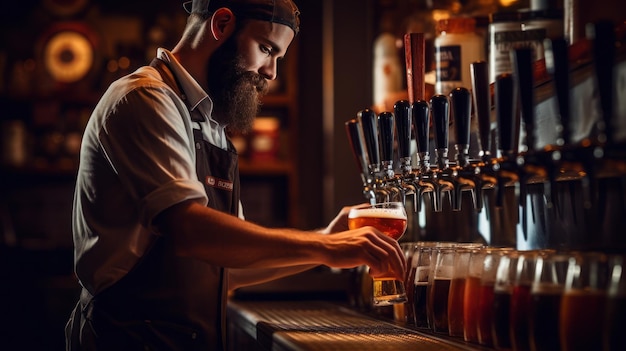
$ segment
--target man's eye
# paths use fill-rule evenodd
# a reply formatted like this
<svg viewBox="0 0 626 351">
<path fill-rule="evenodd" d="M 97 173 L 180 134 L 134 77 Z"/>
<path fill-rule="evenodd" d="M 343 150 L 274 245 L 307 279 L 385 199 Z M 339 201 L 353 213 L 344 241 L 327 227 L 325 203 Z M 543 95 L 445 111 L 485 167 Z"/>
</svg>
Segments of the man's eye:
<svg viewBox="0 0 626 351">
<path fill-rule="evenodd" d="M 272 51 L 273 50 L 269 47 L 265 46 L 261 45 L 263 46 L 260 46 L 261 51 L 265 54 L 268 55 L 270 55 Z"/>
</svg>

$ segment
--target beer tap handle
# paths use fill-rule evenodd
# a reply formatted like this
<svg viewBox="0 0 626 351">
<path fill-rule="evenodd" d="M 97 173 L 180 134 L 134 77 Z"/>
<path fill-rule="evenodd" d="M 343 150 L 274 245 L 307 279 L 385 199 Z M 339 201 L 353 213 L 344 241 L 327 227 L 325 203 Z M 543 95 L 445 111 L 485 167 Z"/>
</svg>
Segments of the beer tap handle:
<svg viewBox="0 0 626 351">
<path fill-rule="evenodd" d="M 510 73 L 503 73 L 496 76 L 495 87 L 495 106 L 498 129 L 498 135 L 499 149 L 502 155 L 510 158 L 514 153 L 515 149 L 513 136 L 515 129 L 515 117 L 516 105 L 514 97 L 514 87 L 513 78 Z"/>
<path fill-rule="evenodd" d="M 380 142 L 381 160 L 382 170 L 386 179 L 390 179 L 394 177 L 393 161 L 394 139 L 394 132 L 395 128 L 394 123 L 394 115 L 390 112 L 381 112 L 378 117 L 378 122 Z"/>
<path fill-rule="evenodd" d="M 375 111 L 368 109 L 366 109 L 359 112 L 358 117 L 362 130 L 363 139 L 369 162 L 368 166 L 370 174 L 377 176 L 380 171 L 380 159 L 378 133 L 377 118 Z"/>
<path fill-rule="evenodd" d="M 402 174 L 406 175 L 412 171 L 411 162 L 411 134 L 412 120 L 410 103 L 406 100 L 400 100 L 395 103 L 394 106 L 395 121 L 398 145 L 398 157 Z"/>
<path fill-rule="evenodd" d="M 345 127 L 349 142 L 359 170 L 361 173 L 361 177 L 363 184 L 363 193 L 365 198 L 375 203 L 375 193 L 371 187 L 372 177 L 368 170 L 368 160 L 367 155 L 363 148 L 363 143 L 361 137 L 360 125 L 357 119 L 353 119 L 345 122 Z"/>
<path fill-rule="evenodd" d="M 408 33 L 404 35 L 405 59 L 406 75 L 407 81 L 409 102 L 412 103 L 424 99 L 425 87 L 425 82 L 424 78 L 425 72 L 425 33 Z"/>
<path fill-rule="evenodd" d="M 359 123 L 355 118 L 346 122 L 345 123 L 345 128 L 348 139 L 350 145 L 357 164 L 357 166 L 362 176 L 364 184 L 366 183 L 369 176 L 367 169 L 368 162 L 367 161 L 367 156 L 363 149 L 361 139 L 360 141 L 359 128 L 360 128 Z"/>
<path fill-rule="evenodd" d="M 503 171 L 508 171 L 504 168 L 509 166 L 513 163 L 514 150 L 513 139 L 515 114 L 516 108 L 515 106 L 513 76 L 509 73 L 502 73 L 496 77 L 495 86 L 495 100 L 496 114 L 498 126 L 498 134 L 499 148 L 502 158 L 498 165 L 496 193 L 496 206 L 502 206 L 504 202 L 504 190 L 508 179 L 503 175 Z"/>
<path fill-rule="evenodd" d="M 527 152 L 525 156 L 524 161 L 528 160 L 535 164 L 540 163 L 538 159 L 535 159 L 539 156 L 533 152 L 535 148 L 534 125 L 534 89 L 532 49 L 527 47 L 523 48 L 518 48 L 511 51 L 511 62 L 512 62 L 518 95 L 521 107 L 521 112 L 525 127 Z M 519 182 L 519 194 L 520 204 L 522 211 L 522 223 L 524 239 L 528 239 L 528 229 L 527 225 L 528 209 L 525 205 L 527 194 L 527 185 L 526 187 L 527 175 L 521 167 L 518 172 L 520 177 Z M 549 201 L 547 207 L 551 207 L 552 199 L 551 188 L 554 183 L 554 177 L 549 176 L 549 181 L 543 183 L 543 191 Z M 550 165 L 546 164 L 542 166 L 547 169 L 551 169 Z"/>
<path fill-rule="evenodd" d="M 456 155 L 457 165 L 463 167 L 469 166 L 470 125 L 471 107 L 471 95 L 468 89 L 463 87 L 459 87 L 452 90 L 450 94 L 451 111 L 455 128 L 457 154 Z"/>
<path fill-rule="evenodd" d="M 416 132 L 417 144 L 421 164 L 420 171 L 424 172 L 430 170 L 429 159 L 429 135 L 430 113 L 430 107 L 427 101 L 419 100 L 412 103 L 412 115 Z"/>
<path fill-rule="evenodd" d="M 490 118 L 491 110 L 491 100 L 489 82 L 488 64 L 484 61 L 477 61 L 470 64 L 471 70 L 472 94 L 475 114 L 478 121 L 478 136 L 480 148 L 480 154 L 485 162 L 491 158 L 491 140 L 490 136 L 491 124 Z"/>
<path fill-rule="evenodd" d="M 597 124 L 599 134 L 597 139 L 601 143 L 612 144 L 612 133 L 613 99 L 614 85 L 613 72 L 615 56 L 615 36 L 614 26 L 611 21 L 600 21 L 586 25 L 586 34 L 587 38 L 593 41 L 592 49 L 595 73 L 599 95 L 602 118 Z"/>
<path fill-rule="evenodd" d="M 515 49 L 511 51 L 511 61 L 513 65 L 514 73 L 514 77 L 519 95 L 521 109 L 521 113 L 525 126 L 527 151 L 535 150 L 534 121 L 534 91 L 532 59 L 532 49 L 528 47 L 524 47 Z"/>
<path fill-rule="evenodd" d="M 447 169 L 448 167 L 448 159 L 447 155 L 448 151 L 449 113 L 449 101 L 446 95 L 436 95 L 431 98 L 430 103 L 432 111 L 433 125 L 435 129 L 434 140 L 438 166 L 440 170 Z"/>
<path fill-rule="evenodd" d="M 570 105 L 570 89 L 569 66 L 569 54 L 567 41 L 563 38 L 549 39 L 544 39 L 546 69 L 552 76 L 555 89 L 560 118 L 561 140 L 557 140 L 557 144 L 563 145 L 567 145 L 571 144 Z"/>
</svg>

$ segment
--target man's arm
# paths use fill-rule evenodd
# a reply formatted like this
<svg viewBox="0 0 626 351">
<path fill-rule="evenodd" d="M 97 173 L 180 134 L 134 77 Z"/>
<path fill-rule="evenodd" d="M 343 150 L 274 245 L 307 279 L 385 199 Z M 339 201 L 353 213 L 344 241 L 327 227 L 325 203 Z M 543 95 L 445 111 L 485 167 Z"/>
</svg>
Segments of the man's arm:
<svg viewBox="0 0 626 351">
<path fill-rule="evenodd" d="M 300 266 L 293 266 L 281 268 L 251 269 L 229 269 L 229 284 L 231 289 L 256 284 L 262 283 L 300 273 L 318 267 L 318 265 L 304 265 Z M 317 233 L 324 234 L 332 234 L 348 230 L 348 215 L 351 208 L 366 206 L 369 204 L 362 204 L 360 205 L 343 207 L 334 219 L 330 222 L 328 226 L 317 231 Z"/>
<path fill-rule="evenodd" d="M 186 201 L 171 207 L 160 214 L 155 223 L 161 233 L 172 237 L 177 254 L 204 260 L 213 264 L 230 268 L 274 268 L 292 266 L 317 265 L 321 264 L 337 268 L 351 268 L 363 265 L 369 265 L 373 277 L 391 274 L 399 279 L 403 279 L 405 264 L 404 255 L 397 242 L 372 227 L 366 227 L 329 235 L 322 235 L 317 233 L 287 229 L 266 228 L 190 201 Z"/>
</svg>

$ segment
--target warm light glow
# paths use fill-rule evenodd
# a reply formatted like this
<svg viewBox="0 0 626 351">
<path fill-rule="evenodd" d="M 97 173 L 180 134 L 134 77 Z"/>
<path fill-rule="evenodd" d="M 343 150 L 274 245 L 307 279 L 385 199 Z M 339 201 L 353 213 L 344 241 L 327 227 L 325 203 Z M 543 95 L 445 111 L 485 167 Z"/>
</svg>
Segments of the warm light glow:
<svg viewBox="0 0 626 351">
<path fill-rule="evenodd" d="M 450 18 L 450 14 L 449 11 L 445 10 L 440 10 L 436 9 L 432 11 L 432 16 L 435 23 L 436 23 L 440 20 L 446 19 Z"/>
<path fill-rule="evenodd" d="M 80 33 L 69 31 L 62 31 L 51 37 L 46 46 L 44 52 L 44 63 L 49 72 L 55 80 L 66 83 L 78 81 L 86 75 L 92 67 L 94 58 L 91 44 L 87 38 Z"/>
<path fill-rule="evenodd" d="M 120 68 L 123 69 L 128 69 L 130 66 L 130 59 L 127 57 L 123 56 L 119 58 L 118 63 Z"/>
<path fill-rule="evenodd" d="M 107 64 L 107 68 L 108 72 L 114 73 L 115 72 L 118 70 L 118 64 L 116 60 L 109 60 Z"/>
<path fill-rule="evenodd" d="M 509 7 L 514 5 L 520 0 L 499 0 L 500 5 L 503 7 Z"/>
</svg>

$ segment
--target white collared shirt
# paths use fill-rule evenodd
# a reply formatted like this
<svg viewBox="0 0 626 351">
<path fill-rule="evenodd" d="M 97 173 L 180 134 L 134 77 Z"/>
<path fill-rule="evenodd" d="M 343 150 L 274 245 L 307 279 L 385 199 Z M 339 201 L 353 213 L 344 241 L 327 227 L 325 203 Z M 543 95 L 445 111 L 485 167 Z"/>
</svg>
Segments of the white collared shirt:
<svg viewBox="0 0 626 351">
<path fill-rule="evenodd" d="M 81 283 L 90 293 L 95 294 L 116 282 L 136 265 L 154 240 L 156 232 L 152 225 L 155 218 L 164 210 L 182 201 L 194 201 L 205 206 L 210 200 L 196 173 L 196 149 L 192 129 L 201 129 L 205 140 L 217 146 L 227 147 L 225 128 L 210 118 L 212 103 L 207 94 L 167 50 L 159 49 L 158 57 L 166 59 L 187 100 L 207 118 L 199 123 L 192 122 L 187 104 L 165 83 L 156 68 L 146 66 L 112 83 L 95 108 L 85 129 L 81 145 L 79 170 L 77 174 L 72 225 L 75 249 L 75 269 Z M 244 217 L 240 202 L 240 218 Z"/>
</svg>

